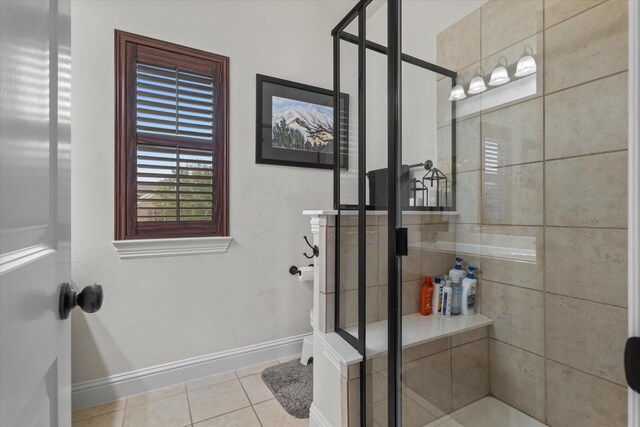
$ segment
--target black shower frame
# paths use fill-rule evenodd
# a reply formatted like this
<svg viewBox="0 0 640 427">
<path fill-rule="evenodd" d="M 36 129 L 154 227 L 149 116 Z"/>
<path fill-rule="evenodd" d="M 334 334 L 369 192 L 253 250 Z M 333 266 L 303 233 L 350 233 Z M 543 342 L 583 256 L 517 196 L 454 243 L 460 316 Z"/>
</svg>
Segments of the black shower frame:
<svg viewBox="0 0 640 427">
<path fill-rule="evenodd" d="M 340 210 L 355 210 L 353 205 L 340 205 L 340 149 L 334 150 L 334 209 L 338 210 L 335 219 L 335 324 L 337 333 L 359 351 L 363 359 L 360 365 L 360 425 L 366 427 L 366 211 L 373 208 L 366 205 L 366 54 L 367 49 L 387 55 L 388 61 L 388 207 L 388 345 L 388 427 L 402 426 L 401 384 L 402 320 L 402 296 L 401 289 L 402 265 L 399 254 L 397 237 L 402 236 L 402 217 L 401 184 L 398 174 L 402 165 L 402 120 L 401 115 L 402 105 L 401 90 L 403 62 L 452 78 L 452 88 L 456 83 L 457 73 L 450 70 L 409 55 L 402 53 L 401 32 L 401 0 L 387 0 L 387 27 L 388 47 L 366 40 L 366 8 L 373 0 L 360 0 L 331 32 L 333 40 L 334 123 L 339 124 L 340 116 L 338 97 L 340 93 L 340 40 L 358 45 L 358 260 L 358 339 L 342 328 L 339 323 L 340 305 Z M 448 207 L 425 207 L 411 210 L 430 211 L 452 211 L 456 209 L 456 120 L 455 103 L 451 103 L 451 161 L 452 205 Z M 343 31 L 357 18 L 358 20 L 358 36 Z M 341 147 L 337 132 L 334 136 L 335 147 Z"/>
</svg>

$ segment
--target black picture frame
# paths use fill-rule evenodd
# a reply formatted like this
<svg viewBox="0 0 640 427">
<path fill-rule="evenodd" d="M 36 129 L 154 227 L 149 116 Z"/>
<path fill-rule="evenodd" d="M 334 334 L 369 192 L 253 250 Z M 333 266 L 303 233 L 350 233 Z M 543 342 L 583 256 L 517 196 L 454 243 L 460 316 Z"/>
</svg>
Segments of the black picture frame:
<svg viewBox="0 0 640 427">
<path fill-rule="evenodd" d="M 331 112 L 328 116 L 333 126 L 333 91 L 317 87 L 264 75 L 256 74 L 256 163 L 289 166 L 315 168 L 331 170 L 334 166 L 334 151 L 327 152 L 277 147 L 273 146 L 273 96 L 291 101 L 317 105 L 323 108 L 330 108 Z M 341 94 L 340 147 L 340 159 L 341 167 L 346 169 L 348 165 L 348 128 L 349 98 L 348 94 Z"/>
</svg>

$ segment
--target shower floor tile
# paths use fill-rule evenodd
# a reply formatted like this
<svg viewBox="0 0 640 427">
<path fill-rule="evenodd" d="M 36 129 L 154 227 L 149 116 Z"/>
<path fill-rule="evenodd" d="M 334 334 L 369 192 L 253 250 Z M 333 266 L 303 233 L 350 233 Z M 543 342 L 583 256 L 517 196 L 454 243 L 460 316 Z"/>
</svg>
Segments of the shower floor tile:
<svg viewBox="0 0 640 427">
<path fill-rule="evenodd" d="M 546 427 L 546 425 L 524 413 L 516 409 L 493 397 L 486 397 L 462 408 L 448 415 L 438 419 L 424 426 L 425 427 Z"/>
</svg>

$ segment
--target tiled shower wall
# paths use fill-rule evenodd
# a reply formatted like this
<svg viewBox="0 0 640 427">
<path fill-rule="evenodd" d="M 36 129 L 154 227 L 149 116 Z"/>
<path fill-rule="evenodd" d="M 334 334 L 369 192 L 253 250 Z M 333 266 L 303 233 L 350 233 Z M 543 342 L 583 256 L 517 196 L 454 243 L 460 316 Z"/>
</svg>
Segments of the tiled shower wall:
<svg viewBox="0 0 640 427">
<path fill-rule="evenodd" d="M 495 397 L 552 426 L 626 426 L 626 391 L 622 362 L 627 323 L 627 1 L 617 0 L 492 0 L 438 35 L 438 64 L 459 71 L 467 84 L 480 66 L 487 76 L 503 55 L 510 65 L 516 63 L 527 45 L 533 50 L 538 65 L 536 94 L 457 119 L 457 163 L 458 239 L 495 234 L 535 237 L 536 263 L 474 258 L 469 260 L 481 268 L 481 311 L 495 321 L 489 332 L 490 391 Z M 450 80 L 438 81 L 440 165 L 446 170 L 447 138 L 451 124 L 448 114 Z M 497 144 L 499 153 L 496 170 L 485 169 L 484 154 L 486 138 Z"/>
<path fill-rule="evenodd" d="M 489 374 L 489 343 L 487 327 L 405 349 L 403 353 L 403 425 L 417 427 L 422 426 L 488 395 L 490 387 Z M 435 242 L 439 231 L 446 232 L 453 226 L 449 221 L 450 216 L 427 214 L 404 214 L 402 224 L 408 228 L 409 244 L 409 255 L 403 258 L 403 315 L 410 315 L 419 312 L 420 287 L 426 275 L 444 275 L 453 267 L 455 254 L 421 249 L 422 242 Z M 387 215 L 367 214 L 366 294 L 366 312 L 367 322 L 387 320 Z M 346 328 L 357 326 L 357 257 L 358 253 L 357 218 L 352 216 L 344 216 L 341 221 L 340 312 L 340 324 Z M 368 425 L 387 425 L 387 353 L 367 359 L 367 407 Z M 351 396 L 358 395 L 359 379 L 356 369 L 344 380 Z M 359 425 L 358 415 L 356 410 L 351 416 L 350 425 Z M 326 251 L 332 251 L 329 243 Z"/>
</svg>

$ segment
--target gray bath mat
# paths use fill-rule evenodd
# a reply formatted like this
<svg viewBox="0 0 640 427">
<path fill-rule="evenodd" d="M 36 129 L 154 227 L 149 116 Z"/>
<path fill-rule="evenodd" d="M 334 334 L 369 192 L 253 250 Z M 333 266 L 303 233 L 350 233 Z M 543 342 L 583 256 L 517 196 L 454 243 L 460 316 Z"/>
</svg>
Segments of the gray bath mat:
<svg viewBox="0 0 640 427">
<path fill-rule="evenodd" d="M 313 397 L 313 371 L 311 362 L 305 367 L 298 359 L 267 368 L 262 371 L 262 378 L 264 382 L 269 388 L 286 411 L 293 416 L 297 418 L 309 418 L 309 412 Z"/>
</svg>

